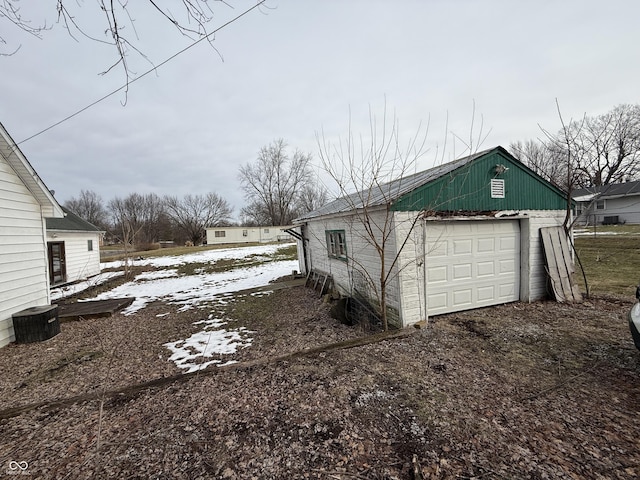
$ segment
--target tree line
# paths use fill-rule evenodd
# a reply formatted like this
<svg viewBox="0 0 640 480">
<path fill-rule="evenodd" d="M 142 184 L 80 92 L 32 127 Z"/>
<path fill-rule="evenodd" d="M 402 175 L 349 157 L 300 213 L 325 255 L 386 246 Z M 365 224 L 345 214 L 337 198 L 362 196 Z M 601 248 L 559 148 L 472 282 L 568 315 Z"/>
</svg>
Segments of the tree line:
<svg viewBox="0 0 640 480">
<path fill-rule="evenodd" d="M 564 122 L 560 113 L 562 128 L 554 134 L 542 129 L 542 138 L 538 139 L 514 142 L 510 146 L 511 153 L 534 171 L 564 191 L 570 192 L 575 189 L 587 188 L 625 182 L 638 179 L 640 171 L 640 105 L 620 104 L 607 113 Z"/>
<path fill-rule="evenodd" d="M 227 226 L 233 225 L 233 208 L 226 199 L 214 192 L 203 194 L 188 194 L 182 197 L 167 195 L 133 193 L 125 197 L 116 197 L 106 202 L 95 191 L 83 189 L 77 197 L 70 198 L 63 205 L 82 218 L 105 231 L 109 241 L 144 247 L 162 241 L 172 241 L 179 244 L 190 242 L 197 246 L 206 240 L 206 227 Z M 255 162 L 240 166 L 238 176 L 247 204 L 241 209 L 239 225 L 248 226 L 268 225 L 277 226 L 290 224 L 296 217 L 320 207 L 327 201 L 327 190 L 322 186 L 317 184 L 311 168 L 312 155 L 296 150 L 290 155 L 284 139 L 278 139 L 261 149 Z"/>
</svg>

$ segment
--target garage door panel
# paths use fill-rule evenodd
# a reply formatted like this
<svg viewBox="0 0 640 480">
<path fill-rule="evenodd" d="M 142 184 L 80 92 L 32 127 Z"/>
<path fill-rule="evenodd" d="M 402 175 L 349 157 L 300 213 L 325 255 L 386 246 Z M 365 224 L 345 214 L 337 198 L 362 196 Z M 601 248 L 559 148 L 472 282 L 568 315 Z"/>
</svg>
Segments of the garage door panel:
<svg viewBox="0 0 640 480">
<path fill-rule="evenodd" d="M 438 255 L 427 254 L 425 264 L 427 283 L 427 304 L 428 314 L 432 315 L 515 301 L 519 300 L 520 233 L 518 220 L 496 221 L 426 222 L 427 234 L 427 246 Z"/>
<path fill-rule="evenodd" d="M 484 303 L 491 300 L 491 299 L 495 298 L 495 286 L 485 286 L 477 288 L 477 298 L 478 302 L 482 302 Z"/>
<path fill-rule="evenodd" d="M 427 275 L 427 280 L 430 282 L 447 282 L 447 266 L 441 266 L 439 267 L 432 267 L 428 268 Z"/>
<path fill-rule="evenodd" d="M 473 249 L 473 239 L 466 239 L 464 240 L 453 240 L 453 255 L 467 255 L 472 253 Z"/>
<path fill-rule="evenodd" d="M 477 253 L 491 253 L 495 251 L 495 238 L 479 238 L 477 241 Z"/>
<path fill-rule="evenodd" d="M 429 294 L 427 299 L 429 307 L 436 310 L 445 309 L 448 303 L 447 294 L 444 292 L 434 294 Z"/>
<path fill-rule="evenodd" d="M 472 268 L 473 268 L 471 263 L 461 264 L 453 265 L 453 271 L 452 280 L 457 281 L 468 280 L 472 280 Z"/>
<path fill-rule="evenodd" d="M 472 304 L 473 294 L 471 289 L 465 289 L 463 290 L 457 290 L 453 292 L 453 304 L 458 307 L 467 307 Z"/>
<path fill-rule="evenodd" d="M 487 261 L 485 262 L 480 262 L 476 263 L 477 273 L 477 277 L 492 276 L 495 274 L 495 265 L 494 261 Z"/>
</svg>

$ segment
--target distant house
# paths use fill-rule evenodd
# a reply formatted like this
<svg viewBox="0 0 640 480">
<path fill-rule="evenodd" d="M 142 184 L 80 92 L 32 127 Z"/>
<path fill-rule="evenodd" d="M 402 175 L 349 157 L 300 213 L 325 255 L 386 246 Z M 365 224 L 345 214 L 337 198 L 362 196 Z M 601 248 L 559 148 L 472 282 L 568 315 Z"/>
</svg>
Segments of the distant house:
<svg viewBox="0 0 640 480">
<path fill-rule="evenodd" d="M 581 225 L 620 224 L 640 224 L 640 181 L 606 185 L 573 191 L 572 198 L 576 205 L 576 223 Z"/>
<path fill-rule="evenodd" d="M 46 233 L 46 218 L 62 218 L 64 214 L 61 207 L 2 125 L 0 123 L 0 346 L 4 346 L 15 340 L 12 315 L 27 308 L 50 304 Z"/>
<path fill-rule="evenodd" d="M 290 229 L 294 226 L 271 226 L 249 227 L 208 227 L 206 230 L 207 245 L 234 243 L 265 243 L 289 241 L 293 241 L 293 237 L 285 231 Z"/>
<path fill-rule="evenodd" d="M 374 306 L 378 300 L 371 279 L 380 279 L 382 267 L 380 255 L 370 240 L 371 232 L 380 237 L 384 224 L 388 235 L 384 257 L 385 274 L 392 268 L 387 287 L 387 319 L 398 327 L 405 327 L 425 320 L 430 316 L 516 301 L 534 301 L 546 297 L 548 282 L 540 232 L 541 228 L 562 226 L 565 214 L 566 195 L 529 169 L 500 146 L 409 176 L 372 187 L 370 191 L 340 198 L 295 220 L 298 236 L 298 254 L 301 271 L 331 275 L 334 287 L 343 296 L 365 300 Z M 369 222 L 362 222 L 364 211 Z"/>
<path fill-rule="evenodd" d="M 47 234 L 47 254 L 49 269 L 49 281 L 51 286 L 59 285 L 85 279 L 100 273 L 100 244 L 104 232 L 97 227 L 86 221 L 67 208 L 62 207 L 65 215 L 63 218 L 47 218 L 46 222 Z"/>
</svg>

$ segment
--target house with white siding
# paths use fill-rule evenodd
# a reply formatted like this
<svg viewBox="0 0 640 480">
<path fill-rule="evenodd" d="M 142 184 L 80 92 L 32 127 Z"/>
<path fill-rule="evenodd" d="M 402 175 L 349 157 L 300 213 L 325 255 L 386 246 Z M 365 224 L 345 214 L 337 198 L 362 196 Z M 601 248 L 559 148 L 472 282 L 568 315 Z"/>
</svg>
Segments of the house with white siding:
<svg viewBox="0 0 640 480">
<path fill-rule="evenodd" d="M 272 226 L 240 227 L 234 226 L 208 227 L 206 230 L 206 239 L 208 245 L 220 244 L 243 243 L 267 243 L 293 241 L 293 237 L 286 231 L 294 226 L 290 225 L 288 226 Z"/>
<path fill-rule="evenodd" d="M 12 315 L 27 308 L 50 304 L 46 233 L 46 218 L 61 218 L 64 214 L 61 207 L 2 125 L 0 123 L 0 346 L 5 346 L 15 339 L 13 328 Z"/>
<path fill-rule="evenodd" d="M 363 299 L 376 309 L 380 306 L 380 284 L 381 272 L 387 279 L 385 291 L 387 317 L 391 326 L 404 327 L 427 320 L 429 316 L 517 301 L 534 301 L 547 296 L 547 276 L 539 229 L 563 224 L 567 202 L 565 194 L 529 169 L 500 146 L 431 169 L 340 198 L 293 221 L 299 234 L 298 247 L 301 273 L 317 272 L 331 276 L 335 292 L 345 297 Z M 385 236 L 383 258 L 378 252 Z"/>
<path fill-rule="evenodd" d="M 634 181 L 616 184 L 611 184 L 575 190 L 571 193 L 575 204 L 576 223 L 582 225 L 597 225 L 640 224 L 640 181 Z"/>
<path fill-rule="evenodd" d="M 100 246 L 102 238 L 105 232 L 80 217 L 70 210 L 63 206 L 64 218 L 46 218 L 47 234 L 47 254 L 49 270 L 49 281 L 51 286 L 58 286 L 64 284 L 86 279 L 100 273 Z"/>
</svg>

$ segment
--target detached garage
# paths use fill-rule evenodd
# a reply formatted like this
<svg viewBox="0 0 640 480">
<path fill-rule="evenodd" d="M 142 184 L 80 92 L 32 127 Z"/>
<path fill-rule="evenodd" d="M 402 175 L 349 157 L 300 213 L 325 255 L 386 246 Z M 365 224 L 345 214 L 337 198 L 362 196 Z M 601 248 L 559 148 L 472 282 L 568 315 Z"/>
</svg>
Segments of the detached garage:
<svg viewBox="0 0 640 480">
<path fill-rule="evenodd" d="M 298 244 L 301 272 L 330 277 L 335 291 L 341 295 L 356 299 L 378 313 L 384 305 L 390 325 L 402 327 L 426 320 L 430 316 L 517 301 L 535 301 L 547 295 L 547 277 L 540 236 L 540 228 L 562 226 L 567 208 L 566 195 L 530 170 L 500 146 L 434 168 L 338 199 L 296 220 L 300 233 Z"/>
</svg>

